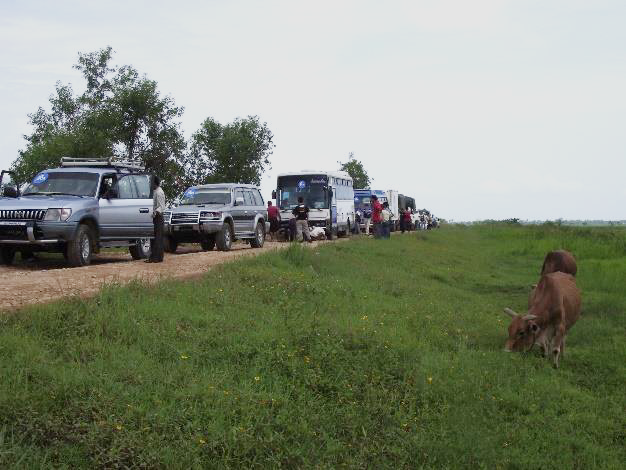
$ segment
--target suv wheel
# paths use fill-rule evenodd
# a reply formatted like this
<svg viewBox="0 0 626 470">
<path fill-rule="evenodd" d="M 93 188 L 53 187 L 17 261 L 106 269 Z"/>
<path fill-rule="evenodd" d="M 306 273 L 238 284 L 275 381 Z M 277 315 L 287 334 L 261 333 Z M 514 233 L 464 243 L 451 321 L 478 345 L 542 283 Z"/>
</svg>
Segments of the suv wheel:
<svg viewBox="0 0 626 470">
<path fill-rule="evenodd" d="M 262 222 L 258 222 L 255 229 L 255 237 L 249 241 L 252 248 L 262 248 L 264 243 L 265 238 L 265 234 L 264 225 Z"/>
<path fill-rule="evenodd" d="M 232 234 L 229 223 L 225 223 L 220 231 L 217 235 L 216 239 L 216 243 L 218 250 L 223 251 L 230 251 L 232 244 Z"/>
<path fill-rule="evenodd" d="M 93 236 L 89 226 L 81 223 L 76 233 L 76 237 L 67 244 L 67 258 L 70 265 L 76 267 L 89 265 L 92 258 Z"/>
<path fill-rule="evenodd" d="M 145 239 L 140 239 L 136 241 L 135 245 L 129 247 L 129 251 L 131 256 L 134 260 L 146 259 L 150 256 L 151 248 L 150 239 L 144 238 Z"/>
<path fill-rule="evenodd" d="M 214 236 L 210 236 L 200 241 L 201 248 L 205 251 L 211 251 L 215 248 L 216 241 Z"/>
<path fill-rule="evenodd" d="M 0 255 L 2 263 L 3 264 L 7 265 L 11 265 L 13 262 L 15 255 L 15 250 L 12 248 L 6 247 L 2 247 L 0 250 Z"/>
<path fill-rule="evenodd" d="M 168 252 L 169 253 L 175 253 L 177 249 L 178 243 L 173 237 L 169 236 L 165 236 L 164 239 L 164 251 Z"/>
</svg>

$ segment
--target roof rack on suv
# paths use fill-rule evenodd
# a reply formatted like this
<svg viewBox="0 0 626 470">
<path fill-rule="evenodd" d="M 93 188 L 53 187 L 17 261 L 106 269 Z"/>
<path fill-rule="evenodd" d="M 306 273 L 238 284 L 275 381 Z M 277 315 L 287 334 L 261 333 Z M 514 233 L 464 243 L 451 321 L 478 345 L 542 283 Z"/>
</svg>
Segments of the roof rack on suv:
<svg viewBox="0 0 626 470">
<path fill-rule="evenodd" d="M 131 170 L 142 171 L 146 169 L 138 159 L 131 159 L 125 160 L 117 157 L 101 158 L 86 158 L 82 157 L 78 158 L 74 157 L 62 157 L 61 162 L 61 167 L 100 167 L 123 168 Z"/>
</svg>

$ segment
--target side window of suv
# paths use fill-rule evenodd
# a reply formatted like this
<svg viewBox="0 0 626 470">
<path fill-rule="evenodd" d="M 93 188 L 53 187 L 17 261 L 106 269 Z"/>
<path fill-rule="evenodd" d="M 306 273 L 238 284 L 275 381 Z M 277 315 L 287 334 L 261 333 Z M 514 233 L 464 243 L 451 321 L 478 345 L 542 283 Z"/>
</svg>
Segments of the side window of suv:
<svg viewBox="0 0 626 470">
<path fill-rule="evenodd" d="M 114 174 L 107 174 L 102 177 L 102 179 L 98 196 L 102 198 L 106 196 L 109 190 L 115 185 L 116 177 Z"/>
<path fill-rule="evenodd" d="M 259 190 L 257 189 L 252 190 L 252 191 L 255 201 L 255 205 L 260 206 L 264 206 L 264 202 Z"/>
<path fill-rule="evenodd" d="M 131 175 L 127 175 L 119 179 L 117 184 L 118 188 L 118 199 L 136 199 L 137 197 Z"/>
<path fill-rule="evenodd" d="M 245 205 L 250 206 L 254 206 L 255 204 L 255 202 L 253 196 L 252 191 L 248 190 L 246 190 L 245 189 L 244 194 Z"/>
<path fill-rule="evenodd" d="M 147 199 L 151 198 L 151 179 L 150 175 L 133 175 L 132 178 L 134 180 L 139 199 Z"/>
<path fill-rule="evenodd" d="M 239 189 L 238 188 L 235 192 L 235 201 L 240 198 L 245 200 L 244 197 L 243 190 Z"/>
</svg>

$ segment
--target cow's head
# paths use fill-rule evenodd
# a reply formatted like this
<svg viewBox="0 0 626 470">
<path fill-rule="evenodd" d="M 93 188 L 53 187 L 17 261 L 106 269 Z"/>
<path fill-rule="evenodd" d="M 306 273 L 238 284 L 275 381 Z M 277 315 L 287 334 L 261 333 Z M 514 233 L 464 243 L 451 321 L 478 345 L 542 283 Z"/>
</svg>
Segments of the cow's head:
<svg viewBox="0 0 626 470">
<path fill-rule="evenodd" d="M 514 351 L 526 351 L 531 349 L 540 330 L 539 326 L 536 322 L 537 316 L 533 314 L 520 315 L 509 308 L 505 308 L 504 312 L 513 318 L 508 328 L 509 337 L 505 345 L 505 351 L 509 352 Z"/>
</svg>

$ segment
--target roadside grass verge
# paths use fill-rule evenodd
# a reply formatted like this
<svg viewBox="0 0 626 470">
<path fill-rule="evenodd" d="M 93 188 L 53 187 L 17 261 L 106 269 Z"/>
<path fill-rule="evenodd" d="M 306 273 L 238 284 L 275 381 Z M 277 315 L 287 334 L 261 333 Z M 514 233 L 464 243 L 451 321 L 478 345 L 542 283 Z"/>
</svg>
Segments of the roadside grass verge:
<svg viewBox="0 0 626 470">
<path fill-rule="evenodd" d="M 621 468 L 625 459 L 626 306 L 621 281 L 626 273 L 625 233 L 608 229 L 566 229 L 562 228 L 492 226 L 450 227 L 432 232 L 393 236 L 390 241 L 361 239 L 309 249 L 294 245 L 285 250 L 223 265 L 197 281 L 108 287 L 96 297 L 27 308 L 0 319 L 0 466 L 4 468 L 113 468 L 132 467 L 167 468 L 316 467 L 433 468 Z M 522 312 L 531 282 L 536 282 L 545 251 L 558 248 L 571 249 L 579 261 L 578 283 L 584 294 L 583 316 L 570 332 L 567 352 L 558 371 L 536 352 L 524 355 L 502 353 L 508 320 L 501 312 L 505 305 Z"/>
</svg>

